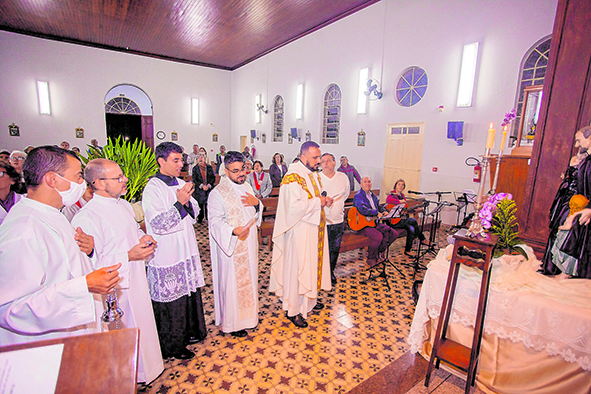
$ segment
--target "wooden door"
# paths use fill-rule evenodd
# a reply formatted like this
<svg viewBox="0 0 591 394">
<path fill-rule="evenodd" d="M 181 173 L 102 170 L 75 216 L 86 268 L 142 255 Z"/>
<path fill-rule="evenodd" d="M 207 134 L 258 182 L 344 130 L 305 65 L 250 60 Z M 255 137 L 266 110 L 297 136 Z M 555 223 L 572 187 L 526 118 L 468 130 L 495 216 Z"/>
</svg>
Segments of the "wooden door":
<svg viewBox="0 0 591 394">
<path fill-rule="evenodd" d="M 394 182 L 401 178 L 405 180 L 407 190 L 419 190 L 423 149 L 424 129 L 424 123 L 418 123 L 388 124 L 383 177 L 383 181 L 381 189 L 381 200 L 384 201 L 388 193 L 393 190 Z"/>
</svg>

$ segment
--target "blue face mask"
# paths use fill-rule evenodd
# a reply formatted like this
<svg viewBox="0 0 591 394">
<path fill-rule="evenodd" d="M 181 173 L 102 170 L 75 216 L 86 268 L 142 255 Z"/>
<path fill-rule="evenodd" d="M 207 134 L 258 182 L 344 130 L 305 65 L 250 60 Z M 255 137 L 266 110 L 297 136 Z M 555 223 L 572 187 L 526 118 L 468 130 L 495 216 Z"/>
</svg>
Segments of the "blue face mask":
<svg viewBox="0 0 591 394">
<path fill-rule="evenodd" d="M 60 195 L 62 199 L 63 206 L 69 206 L 74 204 L 81 198 L 85 191 L 87 187 L 85 182 L 79 183 L 73 182 L 67 179 L 56 173 L 59 177 L 69 182 L 70 186 L 68 190 L 62 191 L 55 189 Z"/>
</svg>

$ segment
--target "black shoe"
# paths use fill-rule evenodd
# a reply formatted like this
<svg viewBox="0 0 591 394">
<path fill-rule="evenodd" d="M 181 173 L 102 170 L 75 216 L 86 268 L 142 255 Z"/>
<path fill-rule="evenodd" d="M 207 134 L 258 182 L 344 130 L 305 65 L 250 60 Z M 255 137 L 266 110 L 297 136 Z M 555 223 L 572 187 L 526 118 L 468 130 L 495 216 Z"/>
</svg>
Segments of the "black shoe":
<svg viewBox="0 0 591 394">
<path fill-rule="evenodd" d="M 410 251 L 406 252 L 408 251 L 404 251 L 404 254 L 409 257 L 414 258 L 417 256 L 411 254 Z"/>
<path fill-rule="evenodd" d="M 301 314 L 291 317 L 286 315 L 286 316 L 295 326 L 300 328 L 304 328 L 308 327 L 308 323 L 305 320 Z"/>
<path fill-rule="evenodd" d="M 337 284 L 337 279 L 335 278 L 331 278 L 331 284 L 332 286 L 336 286 Z"/>
<path fill-rule="evenodd" d="M 242 338 L 247 336 L 247 332 L 244 330 L 238 330 L 240 331 L 231 332 L 230 334 L 234 337 Z"/>
<path fill-rule="evenodd" d="M 316 305 L 312 308 L 315 310 L 320 310 L 324 309 L 325 305 L 322 303 L 318 301 L 317 301 Z"/>
<path fill-rule="evenodd" d="M 195 355 L 193 352 L 185 348 L 183 350 L 178 353 L 172 355 L 173 358 L 183 360 L 192 359 Z"/>
</svg>

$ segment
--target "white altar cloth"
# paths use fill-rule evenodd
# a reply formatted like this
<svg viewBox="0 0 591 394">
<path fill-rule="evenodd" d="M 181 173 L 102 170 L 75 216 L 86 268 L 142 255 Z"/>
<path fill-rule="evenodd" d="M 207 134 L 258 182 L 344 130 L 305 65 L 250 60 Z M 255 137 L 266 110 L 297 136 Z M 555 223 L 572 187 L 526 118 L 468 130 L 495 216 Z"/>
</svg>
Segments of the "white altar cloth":
<svg viewBox="0 0 591 394">
<path fill-rule="evenodd" d="M 546 277 L 536 272 L 540 264 L 529 247 L 523 245 L 529 256 L 527 262 L 523 256 L 505 256 L 493 260 L 492 276 L 483 334 L 497 342 L 495 350 L 512 345 L 525 346 L 525 354 L 546 353 L 548 357 L 560 357 L 564 362 L 575 364 L 568 367 L 579 371 L 591 383 L 591 281 L 580 279 L 562 279 Z M 449 269 L 449 260 L 453 251 L 453 244 L 438 253 L 437 257 L 428 266 L 408 340 L 412 354 L 421 351 L 430 353 L 431 346 L 426 346 L 437 326 L 432 324 L 439 316 Z M 470 334 L 464 344 L 470 347 L 477 305 L 482 271 L 462 266 L 452 312 L 450 328 L 456 325 L 459 332 Z M 482 354 L 488 347 L 482 345 L 481 358 L 487 356 Z M 499 360 L 494 359 L 492 363 L 497 368 Z M 494 353 L 493 358 L 500 357 Z"/>
</svg>

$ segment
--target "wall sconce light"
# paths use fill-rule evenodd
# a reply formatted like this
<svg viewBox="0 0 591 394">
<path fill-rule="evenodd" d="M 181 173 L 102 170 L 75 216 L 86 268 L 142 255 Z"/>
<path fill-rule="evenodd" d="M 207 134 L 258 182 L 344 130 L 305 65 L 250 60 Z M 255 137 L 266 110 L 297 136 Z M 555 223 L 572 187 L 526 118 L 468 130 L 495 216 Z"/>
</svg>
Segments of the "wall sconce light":
<svg viewBox="0 0 591 394">
<path fill-rule="evenodd" d="M 192 124 L 199 124 L 199 99 L 195 98 L 191 98 L 191 120 Z"/>
<path fill-rule="evenodd" d="M 367 114 L 367 98 L 368 97 L 365 93 L 366 88 L 369 75 L 369 68 L 362 68 L 359 73 L 358 96 L 357 114 Z"/>
<path fill-rule="evenodd" d="M 299 84 L 297 85 L 296 94 L 296 119 L 302 119 L 303 117 L 303 105 L 304 95 L 303 97 L 304 84 Z"/>
<path fill-rule="evenodd" d="M 457 104 L 458 107 L 468 107 L 472 106 L 472 100 L 476 69 L 477 64 L 478 50 L 479 42 L 464 45 L 458 93 Z"/>
<path fill-rule="evenodd" d="M 39 105 L 39 110 L 40 114 L 45 114 L 50 115 L 51 111 L 49 91 L 49 86 L 48 82 L 42 81 L 37 81 L 37 85 Z"/>
<path fill-rule="evenodd" d="M 255 123 L 261 123 L 261 113 L 259 109 L 261 106 L 261 96 L 260 94 L 255 96 Z"/>
</svg>

